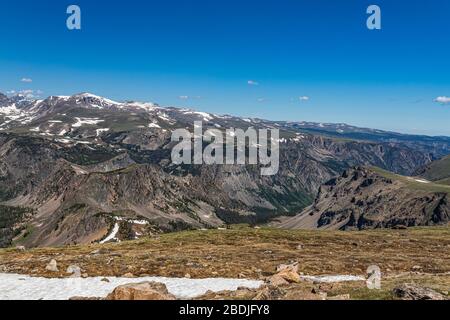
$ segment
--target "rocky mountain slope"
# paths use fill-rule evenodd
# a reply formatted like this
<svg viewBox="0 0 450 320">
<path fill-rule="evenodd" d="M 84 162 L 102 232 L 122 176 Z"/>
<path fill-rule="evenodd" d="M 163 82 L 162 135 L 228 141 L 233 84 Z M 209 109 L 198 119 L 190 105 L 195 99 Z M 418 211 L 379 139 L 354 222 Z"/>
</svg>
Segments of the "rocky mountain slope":
<svg viewBox="0 0 450 320">
<path fill-rule="evenodd" d="M 50 97 L 44 100 L 28 100 L 23 97 L 0 96 L 0 206 L 0 214 L 8 218 L 0 227 L 3 244 L 19 243 L 28 246 L 57 245 L 138 238 L 146 234 L 194 228 L 208 228 L 230 223 L 260 223 L 281 215 L 293 215 L 311 204 L 321 184 L 340 174 L 344 170 L 355 165 L 376 166 L 398 173 L 408 175 L 432 161 L 440 143 L 433 140 L 425 151 L 404 143 L 349 140 L 308 133 L 291 123 L 242 118 L 225 115 L 217 115 L 186 109 L 159 106 L 152 103 L 118 102 L 86 93 L 67 97 Z M 261 176 L 258 166 L 239 166 L 175 165 L 171 163 L 170 154 L 174 144 L 170 140 L 172 130 L 178 128 L 193 128 L 193 121 L 202 121 L 205 129 L 246 128 L 280 128 L 280 172 L 274 176 Z"/>
<path fill-rule="evenodd" d="M 415 175 L 423 177 L 425 179 L 436 182 L 441 184 L 445 184 L 450 185 L 450 155 L 441 159 L 433 162 L 419 169 L 415 173 Z"/>
<path fill-rule="evenodd" d="M 431 153 L 437 159 L 447 155 L 450 153 L 449 143 L 450 141 L 450 137 L 440 136 L 442 137 L 433 137 L 418 135 L 403 134 L 399 133 L 380 130 L 367 128 L 361 128 L 345 124 L 322 123 L 306 122 L 299 122 L 297 123 L 290 123 L 289 125 L 309 133 L 322 135 L 344 139 L 349 139 L 365 141 L 382 142 L 389 142 L 400 143 L 421 151 Z"/>
<path fill-rule="evenodd" d="M 399 176 L 377 168 L 370 168 L 356 167 L 345 171 L 340 177 L 330 180 L 321 187 L 313 204 L 297 216 L 286 220 L 279 225 L 283 228 L 328 229 L 337 229 L 342 230 L 420 226 L 444 224 L 450 222 L 450 186 L 437 184 L 418 178 Z"/>
</svg>

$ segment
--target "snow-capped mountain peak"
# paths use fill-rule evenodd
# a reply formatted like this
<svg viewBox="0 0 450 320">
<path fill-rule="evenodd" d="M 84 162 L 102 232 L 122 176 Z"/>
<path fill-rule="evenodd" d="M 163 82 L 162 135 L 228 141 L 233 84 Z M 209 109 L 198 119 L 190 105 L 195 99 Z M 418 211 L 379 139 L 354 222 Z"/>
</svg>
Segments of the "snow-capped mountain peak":
<svg viewBox="0 0 450 320">
<path fill-rule="evenodd" d="M 70 97 L 70 100 L 74 100 L 77 103 L 90 105 L 94 107 L 100 108 L 112 106 L 117 106 L 122 105 L 122 103 L 111 100 L 110 99 L 95 95 L 91 93 L 79 93 L 81 94 L 77 94 Z"/>
</svg>

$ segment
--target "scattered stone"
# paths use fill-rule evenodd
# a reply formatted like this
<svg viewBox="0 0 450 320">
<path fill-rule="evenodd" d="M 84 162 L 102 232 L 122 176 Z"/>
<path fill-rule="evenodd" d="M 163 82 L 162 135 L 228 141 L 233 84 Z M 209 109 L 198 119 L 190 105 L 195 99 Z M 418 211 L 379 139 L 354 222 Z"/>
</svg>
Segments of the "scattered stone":
<svg viewBox="0 0 450 320">
<path fill-rule="evenodd" d="M 270 286 L 266 286 L 257 290 L 257 294 L 255 296 L 252 300 L 257 300 L 255 301 L 264 300 L 276 300 L 280 299 L 284 296 L 285 292 L 279 288 L 278 287 Z"/>
<path fill-rule="evenodd" d="M 137 283 L 122 285 L 114 289 L 114 291 L 107 296 L 105 300 L 174 300 L 177 298 L 168 292 L 167 288 L 164 284 L 155 282 L 143 282 L 141 283 Z"/>
<path fill-rule="evenodd" d="M 111 281 L 107 278 L 102 278 L 101 281 L 103 282 L 107 282 L 108 283 Z"/>
<path fill-rule="evenodd" d="M 131 273 L 127 273 L 122 276 L 125 278 L 135 278 L 134 274 Z"/>
<path fill-rule="evenodd" d="M 262 253 L 264 254 L 271 254 L 274 252 L 270 250 L 267 250 Z"/>
<path fill-rule="evenodd" d="M 393 289 L 393 292 L 395 296 L 404 300 L 447 300 L 447 297 L 440 293 L 432 289 L 418 286 L 413 284 L 403 284 Z"/>
<path fill-rule="evenodd" d="M 189 262 L 185 264 L 187 265 L 185 266 L 195 268 L 201 268 L 205 266 L 199 263 L 193 262 Z"/>
<path fill-rule="evenodd" d="M 103 298 L 99 297 L 80 297 L 77 296 L 69 298 L 69 301 L 95 301 L 104 300 Z"/>
<path fill-rule="evenodd" d="M 97 249 L 91 252 L 90 255 L 98 255 L 110 253 L 108 252 L 110 251 L 104 248 L 99 248 L 101 249 Z"/>
<path fill-rule="evenodd" d="M 84 273 L 80 275 L 82 276 L 80 277 L 84 278 L 88 278 L 90 276 L 86 273 Z"/>
<path fill-rule="evenodd" d="M 59 272 L 59 270 L 57 266 L 57 261 L 53 259 L 47 264 L 47 265 L 45 269 L 48 271 L 53 272 Z"/>
<path fill-rule="evenodd" d="M 187 275 L 186 273 L 184 277 L 188 279 L 191 279 L 191 276 L 188 272 Z"/>
<path fill-rule="evenodd" d="M 22 252 L 27 250 L 26 249 L 24 246 L 23 246 L 16 246 L 16 251 Z"/>
<path fill-rule="evenodd" d="M 417 265 L 416 265 L 412 267 L 412 270 L 415 271 L 419 271 L 423 269 L 421 266 Z"/>
<path fill-rule="evenodd" d="M 312 289 L 312 293 L 318 294 L 321 293 L 325 292 L 326 293 L 330 292 L 333 288 L 333 284 L 331 283 L 322 283 Z"/>
<path fill-rule="evenodd" d="M 305 247 L 301 244 L 297 245 L 296 249 L 299 250 L 303 250 L 304 248 Z"/>
<path fill-rule="evenodd" d="M 120 257 L 123 255 L 119 253 L 112 253 L 108 256 L 113 257 Z"/>
</svg>

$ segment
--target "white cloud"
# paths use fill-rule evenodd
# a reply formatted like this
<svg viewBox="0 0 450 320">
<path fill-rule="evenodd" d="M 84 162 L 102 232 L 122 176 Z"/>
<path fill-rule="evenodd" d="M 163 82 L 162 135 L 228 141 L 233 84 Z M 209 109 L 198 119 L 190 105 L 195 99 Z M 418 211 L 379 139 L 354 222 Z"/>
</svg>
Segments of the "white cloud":
<svg viewBox="0 0 450 320">
<path fill-rule="evenodd" d="M 309 101 L 310 99 L 310 97 L 308 96 L 300 96 L 299 99 L 301 101 Z"/>
<path fill-rule="evenodd" d="M 246 82 L 248 83 L 246 84 L 254 86 L 258 86 L 260 84 L 258 82 L 253 80 L 250 80 Z"/>
<path fill-rule="evenodd" d="M 26 98 L 30 98 L 31 99 L 36 97 L 35 94 L 34 90 L 21 90 L 23 91 L 19 91 L 18 94 L 25 96 Z"/>
<path fill-rule="evenodd" d="M 444 96 L 439 96 L 441 97 L 437 97 L 434 101 L 442 104 L 450 104 L 450 97 Z"/>
<path fill-rule="evenodd" d="M 21 90 L 19 91 L 13 90 L 6 92 L 10 95 L 18 95 L 23 96 L 29 99 L 40 98 L 38 97 L 44 93 L 42 90 L 36 90 L 28 89 L 26 90 Z"/>
<path fill-rule="evenodd" d="M 34 81 L 30 78 L 23 78 L 22 77 L 21 82 L 30 83 Z"/>
<path fill-rule="evenodd" d="M 191 96 L 184 95 L 177 97 L 182 100 L 200 99 L 201 99 L 201 96 Z"/>
<path fill-rule="evenodd" d="M 257 101 L 260 102 L 265 102 L 266 100 L 266 98 L 258 98 Z"/>
</svg>

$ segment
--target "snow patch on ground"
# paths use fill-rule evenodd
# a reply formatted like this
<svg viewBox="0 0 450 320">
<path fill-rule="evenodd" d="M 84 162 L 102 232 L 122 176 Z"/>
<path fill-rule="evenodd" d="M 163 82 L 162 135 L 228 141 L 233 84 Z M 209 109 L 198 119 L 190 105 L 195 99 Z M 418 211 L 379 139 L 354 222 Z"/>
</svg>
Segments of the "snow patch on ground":
<svg viewBox="0 0 450 320">
<path fill-rule="evenodd" d="M 60 142 L 66 144 L 68 144 L 72 142 L 71 140 L 67 139 L 55 139 L 55 141 Z"/>
<path fill-rule="evenodd" d="M 263 281 L 240 279 L 230 279 L 220 278 L 198 279 L 155 277 L 129 278 L 106 277 L 110 282 L 101 281 L 105 277 L 79 278 L 69 278 L 63 279 L 55 278 L 49 279 L 13 274 L 0 274 L 0 300 L 67 300 L 72 297 L 76 296 L 89 297 L 105 297 L 118 286 L 131 283 L 137 283 L 147 281 L 152 281 L 164 283 L 170 293 L 181 299 L 188 299 L 197 297 L 204 294 L 209 290 L 216 292 L 227 290 L 235 291 L 240 287 L 245 287 L 253 289 L 258 288 L 263 285 Z"/>
<path fill-rule="evenodd" d="M 407 177 L 407 178 L 408 180 L 417 182 L 427 184 L 432 183 L 429 181 L 421 178 Z"/>
<path fill-rule="evenodd" d="M 116 223 L 115 224 L 112 231 L 111 232 L 105 239 L 100 242 L 100 244 L 103 244 L 114 239 L 116 239 L 116 237 L 119 231 L 119 225 L 120 224 Z"/>
<path fill-rule="evenodd" d="M 424 179 L 414 179 L 416 182 L 428 184 L 431 182 Z"/>
<path fill-rule="evenodd" d="M 202 117 L 203 119 L 203 121 L 207 122 L 213 119 L 214 118 L 211 114 L 204 112 L 193 111 L 189 110 L 190 111 L 184 111 L 184 114 L 189 114 L 198 115 Z"/>
<path fill-rule="evenodd" d="M 150 128 L 162 128 L 156 123 L 151 123 L 147 126 Z"/>
<path fill-rule="evenodd" d="M 129 223 L 140 225 L 148 225 L 149 223 L 148 221 L 144 220 L 136 220 L 128 219 L 121 217 L 115 217 L 113 218 L 117 221 L 127 221 Z"/>
<path fill-rule="evenodd" d="M 132 102 L 131 103 L 127 103 L 126 107 L 131 107 L 133 108 L 140 109 L 148 111 L 152 111 L 156 109 L 158 109 L 156 105 L 152 103 L 133 102 Z"/>
<path fill-rule="evenodd" d="M 97 118 L 82 118 L 76 117 L 77 122 L 71 126 L 74 127 L 80 127 L 83 125 L 95 125 L 99 123 L 104 122 L 104 120 L 101 120 Z"/>
<path fill-rule="evenodd" d="M 95 107 L 101 109 L 106 106 L 116 106 L 121 105 L 121 103 L 102 97 L 89 93 L 83 93 L 74 96 L 72 97 L 76 98 L 77 103 L 79 103 L 85 99 L 87 99 L 87 100 L 92 107 Z"/>
</svg>

